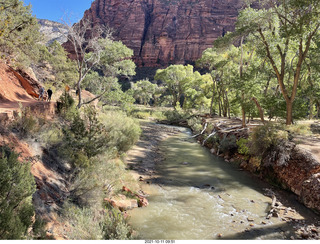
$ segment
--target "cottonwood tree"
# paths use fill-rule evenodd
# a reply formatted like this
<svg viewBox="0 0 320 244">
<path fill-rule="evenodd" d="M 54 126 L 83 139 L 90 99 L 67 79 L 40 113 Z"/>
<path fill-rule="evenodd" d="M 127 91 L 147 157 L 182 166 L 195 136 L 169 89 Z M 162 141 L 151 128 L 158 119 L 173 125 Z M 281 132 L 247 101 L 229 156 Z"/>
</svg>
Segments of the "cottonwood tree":
<svg viewBox="0 0 320 244">
<path fill-rule="evenodd" d="M 286 103 L 286 124 L 289 125 L 293 123 L 293 106 L 298 90 L 298 86 L 301 76 L 301 72 L 311 46 L 318 31 L 320 26 L 320 1 L 316 0 L 284 0 L 280 1 L 272 0 L 266 0 L 262 2 L 266 8 L 258 9 L 247 8 L 240 12 L 236 27 L 236 33 L 243 35 L 252 34 L 261 45 L 261 50 L 268 59 L 276 76 L 282 95 Z"/>
<path fill-rule="evenodd" d="M 84 79 L 89 72 L 100 62 L 101 54 L 103 49 L 99 42 L 100 37 L 104 31 L 100 28 L 93 29 L 92 24 L 89 20 L 85 19 L 72 26 L 68 25 L 68 41 L 73 49 L 72 57 L 76 62 L 77 66 L 78 78 L 76 84 L 77 91 L 78 97 L 78 108 L 82 107 L 82 98 L 81 85 Z M 107 38 L 111 37 L 110 36 L 110 32 L 106 31 Z"/>
<path fill-rule="evenodd" d="M 138 99 L 142 104 L 147 105 L 150 100 L 154 95 L 156 91 L 158 86 L 157 85 L 152 83 L 147 79 L 143 79 L 133 84 L 131 89 L 133 90 L 133 94 L 134 98 Z"/>
<path fill-rule="evenodd" d="M 73 48 L 73 55 L 77 65 L 78 78 L 76 84 L 78 95 L 78 109 L 84 104 L 90 103 L 97 99 L 101 98 L 110 88 L 110 84 L 116 81 L 118 76 L 123 75 L 127 76 L 136 74 L 134 73 L 135 65 L 130 59 L 133 55 L 133 51 L 128 48 L 120 42 L 113 41 L 111 38 L 111 30 L 107 28 L 103 29 L 99 27 L 93 27 L 91 22 L 86 19 L 69 28 L 68 39 Z M 86 77 L 90 72 L 94 72 L 94 69 L 99 69 L 103 72 L 104 76 L 97 80 L 101 85 L 100 93 L 93 99 L 83 103 L 81 94 L 82 83 Z M 101 38 L 102 35 L 105 38 Z"/>
<path fill-rule="evenodd" d="M 198 89 L 200 88 L 199 83 L 202 77 L 199 72 L 193 72 L 193 65 L 185 65 L 187 66 L 179 65 L 171 65 L 165 69 L 158 69 L 155 76 L 155 80 L 160 80 L 162 81 L 172 97 L 172 105 L 176 110 L 177 105 L 181 103 L 181 107 L 187 108 L 185 107 L 191 102 L 186 99 L 194 99 Z"/>
</svg>

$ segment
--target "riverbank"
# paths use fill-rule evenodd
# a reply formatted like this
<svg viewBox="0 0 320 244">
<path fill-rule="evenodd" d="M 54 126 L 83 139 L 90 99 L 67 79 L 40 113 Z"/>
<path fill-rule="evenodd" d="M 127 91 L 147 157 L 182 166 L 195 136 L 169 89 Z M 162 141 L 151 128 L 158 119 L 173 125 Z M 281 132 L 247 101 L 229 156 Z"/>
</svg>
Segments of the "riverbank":
<svg viewBox="0 0 320 244">
<path fill-rule="evenodd" d="M 159 145 L 162 141 L 171 136 L 180 133 L 180 130 L 174 127 L 170 127 L 163 125 L 157 124 L 153 122 L 145 121 L 141 121 L 140 124 L 142 130 L 142 134 L 137 144 L 128 152 L 125 160 L 127 167 L 131 170 L 133 175 L 136 180 L 150 184 L 153 180 L 157 178 L 156 166 L 163 161 L 165 156 L 161 153 L 159 149 Z"/>
<path fill-rule="evenodd" d="M 155 184 L 161 184 L 159 172 L 157 172 L 157 166 L 163 162 L 165 158 L 165 152 L 161 152 L 159 149 L 159 144 L 167 138 L 180 132 L 177 128 L 164 126 L 149 122 L 143 121 L 141 124 L 143 131 L 141 138 L 137 145 L 129 152 L 126 161 L 128 166 L 133 172 L 135 179 L 139 181 L 142 184 L 150 185 Z M 297 202 L 297 200 L 294 195 L 271 186 L 265 189 L 265 195 L 269 197 L 271 203 L 272 201 L 272 196 L 275 196 L 275 202 L 273 202 L 266 213 L 266 220 L 269 214 L 271 218 L 278 218 L 292 226 L 296 230 L 296 234 L 291 236 L 290 239 L 319 239 L 319 235 L 320 231 L 319 226 L 320 224 L 318 216 L 313 214 L 313 213 Z M 250 228 L 237 237 L 242 238 L 250 238 L 257 230 Z M 257 176 L 255 180 L 259 180 Z M 270 211 L 275 209 L 278 211 Z"/>
</svg>

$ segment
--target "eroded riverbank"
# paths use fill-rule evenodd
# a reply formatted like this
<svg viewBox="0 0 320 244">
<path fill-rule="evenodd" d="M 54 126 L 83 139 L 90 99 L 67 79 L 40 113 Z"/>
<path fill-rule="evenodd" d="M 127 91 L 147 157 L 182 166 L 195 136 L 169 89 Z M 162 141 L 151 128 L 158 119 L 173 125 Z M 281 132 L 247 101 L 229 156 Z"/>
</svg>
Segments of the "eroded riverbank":
<svg viewBox="0 0 320 244">
<path fill-rule="evenodd" d="M 143 239 L 216 239 L 220 238 L 231 239 L 297 239 L 306 236 L 307 231 L 295 231 L 305 225 L 310 227 L 309 232 L 313 232 L 314 238 L 316 238 L 318 229 L 314 226 L 314 231 L 310 229 L 319 219 L 309 210 L 297 202 L 292 194 L 275 189 L 246 172 L 239 172 L 237 168 L 210 154 L 207 149 L 202 147 L 190 138 L 190 134 L 180 133 L 178 128 L 170 127 L 148 123 L 142 125 L 144 132 L 142 139 L 134 150 L 129 153 L 128 160 L 130 168 L 135 170 L 137 180 L 141 180 L 141 185 L 144 192 L 149 194 L 149 204 L 148 208 L 136 209 L 130 213 L 132 226 L 139 232 L 139 237 Z M 272 201 L 271 195 L 275 194 L 279 202 L 285 210 L 276 217 L 267 218 Z"/>
</svg>

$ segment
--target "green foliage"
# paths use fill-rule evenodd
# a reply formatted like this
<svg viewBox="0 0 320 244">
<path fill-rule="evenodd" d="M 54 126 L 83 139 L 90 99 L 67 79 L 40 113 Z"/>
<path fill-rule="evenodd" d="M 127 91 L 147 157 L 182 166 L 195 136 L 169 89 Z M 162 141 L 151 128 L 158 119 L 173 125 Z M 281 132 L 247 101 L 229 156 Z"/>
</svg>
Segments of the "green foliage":
<svg viewBox="0 0 320 244">
<path fill-rule="evenodd" d="M 255 128 L 249 138 L 249 143 L 250 153 L 256 156 L 262 158 L 265 167 L 271 164 L 275 164 L 281 165 L 286 164 L 290 156 L 291 145 L 289 142 L 289 135 L 287 130 L 285 130 L 283 125 L 268 123 L 267 125 L 261 126 Z"/>
<path fill-rule="evenodd" d="M 101 240 L 103 237 L 103 231 L 101 226 L 101 222 L 102 216 L 97 212 L 99 211 L 89 208 L 79 208 L 74 205 L 70 204 L 65 204 L 63 210 L 63 214 L 61 220 L 62 223 L 69 224 L 70 227 L 68 232 L 66 233 L 69 239 L 74 240 Z"/>
<path fill-rule="evenodd" d="M 157 84 L 155 84 L 151 83 L 148 79 L 144 79 L 137 82 L 132 85 L 133 95 L 135 99 L 139 100 L 140 103 L 146 105 L 148 104 L 151 98 L 153 98 L 154 95 L 158 87 Z"/>
<path fill-rule="evenodd" d="M 57 87 L 63 87 L 63 85 L 72 85 L 77 78 L 76 64 L 68 58 L 67 53 L 61 45 L 56 41 L 55 41 L 48 46 L 42 46 L 40 49 L 40 62 L 44 64 L 49 63 L 52 68 L 52 71 L 56 81 L 50 81 Z"/>
<path fill-rule="evenodd" d="M 249 140 L 244 138 L 240 138 L 236 143 L 238 147 L 238 152 L 241 154 L 246 156 L 249 155 L 249 151 L 250 153 L 248 145 Z"/>
<path fill-rule="evenodd" d="M 289 132 L 293 134 L 304 135 L 310 135 L 311 133 L 311 128 L 309 124 L 300 123 L 298 124 L 294 124 L 286 127 L 286 128 Z"/>
<path fill-rule="evenodd" d="M 16 120 L 13 124 L 13 127 L 17 130 L 18 130 L 20 135 L 23 137 L 24 137 L 31 134 L 31 133 L 37 129 L 37 121 L 33 114 L 32 113 L 30 107 L 24 107 L 18 114 L 18 116 Z"/>
<path fill-rule="evenodd" d="M 211 75 L 202 75 L 198 72 L 193 72 L 193 65 L 182 66 L 184 65 L 171 65 L 165 69 L 158 69 L 154 78 L 156 80 L 160 80 L 165 83 L 165 87 L 170 95 L 171 100 L 171 104 L 176 110 L 178 103 L 181 103 L 181 107 L 186 109 L 204 105 L 208 102 L 204 98 L 203 90 L 205 89 L 205 83 L 208 82 L 210 83 L 210 78 L 212 82 Z"/>
<path fill-rule="evenodd" d="M 31 10 L 31 6 L 24 6 L 24 2 L 19 0 L 8 0 L 0 2 L 0 52 L 1 56 L 11 60 L 15 61 L 21 65 L 25 66 L 29 65 L 31 60 L 37 60 L 39 57 L 39 44 L 37 44 L 40 39 L 40 35 L 39 28 L 36 18 L 32 16 Z"/>
<path fill-rule="evenodd" d="M 75 113 L 77 113 L 75 109 L 75 102 L 71 95 L 66 91 L 64 91 L 64 92 L 60 97 L 57 102 L 57 112 L 63 117 L 68 120 L 72 119 Z"/>
<path fill-rule="evenodd" d="M 126 220 L 123 216 L 119 210 L 113 209 L 112 210 L 108 212 L 107 218 L 105 219 L 103 223 L 104 239 L 109 240 L 130 240 L 131 238 L 132 232 L 132 228 L 128 225 Z"/>
<path fill-rule="evenodd" d="M 32 203 L 32 195 L 36 189 L 34 178 L 30 171 L 30 164 L 26 163 L 22 163 L 18 161 L 18 155 L 7 147 L 2 147 L 0 153 L 0 186 L 1 184 L 0 193 L 0 239 L 22 239 L 26 238 L 28 228 L 32 226 L 32 218 L 34 214 L 34 209 Z"/>
<path fill-rule="evenodd" d="M 39 131 L 39 129 L 47 123 L 46 117 L 43 113 L 43 115 L 36 115 L 36 114 L 32 112 L 30 107 L 23 107 L 20 103 L 20 110 L 11 125 L 12 129 L 15 129 L 19 134 L 22 138 L 25 137 L 32 135 L 34 133 Z"/>
<path fill-rule="evenodd" d="M 125 152 L 129 150 L 138 140 L 141 133 L 141 130 L 138 121 L 135 120 L 126 116 L 124 113 L 120 112 L 109 111 L 102 114 L 100 114 L 100 118 L 104 126 L 108 136 L 108 140 L 107 145 L 111 148 L 115 148 L 120 154 Z"/>
<path fill-rule="evenodd" d="M 146 111 L 134 111 L 131 113 L 131 117 L 132 116 L 139 119 L 148 119 L 150 117 L 150 113 Z"/>
<path fill-rule="evenodd" d="M 236 141 L 237 143 L 237 141 L 235 136 L 233 135 L 229 136 L 225 136 L 220 140 L 219 145 L 219 150 L 220 148 L 221 152 L 226 153 L 230 152 L 236 149 L 237 147 Z"/>
<path fill-rule="evenodd" d="M 61 221 L 69 226 L 69 231 L 66 233 L 69 238 L 73 240 L 110 240 L 108 239 L 117 240 L 129 240 L 132 234 L 132 230 L 127 223 L 126 219 L 123 216 L 119 211 L 115 209 L 109 210 L 103 210 L 99 211 L 93 208 L 79 208 L 74 205 L 70 204 L 65 204 L 63 214 Z"/>
<path fill-rule="evenodd" d="M 188 126 L 190 127 L 194 134 L 200 133 L 202 130 L 203 129 L 202 122 L 201 118 L 197 117 L 193 116 L 195 117 L 192 117 L 188 119 L 187 120 Z"/>
<path fill-rule="evenodd" d="M 72 161 L 75 166 L 82 167 L 88 167 L 92 163 L 90 159 L 104 151 L 106 149 L 109 136 L 106 127 L 98 120 L 98 116 L 97 112 L 94 108 L 90 107 L 86 107 L 82 119 L 79 113 L 75 114 L 70 126 L 63 128 L 64 142 L 64 149 L 65 153 L 71 157 Z"/>
</svg>

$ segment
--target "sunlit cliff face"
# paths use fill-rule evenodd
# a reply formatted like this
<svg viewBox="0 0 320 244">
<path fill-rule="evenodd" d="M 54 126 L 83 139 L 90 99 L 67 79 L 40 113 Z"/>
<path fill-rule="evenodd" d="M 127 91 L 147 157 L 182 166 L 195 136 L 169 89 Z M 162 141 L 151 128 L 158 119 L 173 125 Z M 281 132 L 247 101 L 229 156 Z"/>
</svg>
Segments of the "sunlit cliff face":
<svg viewBox="0 0 320 244">
<path fill-rule="evenodd" d="M 139 66 L 146 66 L 150 67 L 159 66 L 165 66 L 169 64 L 183 64 L 193 62 L 200 58 L 203 51 L 212 46 L 214 40 L 228 31 L 233 31 L 239 9 L 243 6 L 243 0 L 175 0 L 171 1 L 165 0 L 148 0 L 144 1 L 136 0 L 97 0 L 92 3 L 91 8 L 86 11 L 83 18 L 87 18 L 91 20 L 94 25 L 108 26 L 113 29 L 113 35 L 115 39 L 123 41 L 125 45 L 134 50 L 134 59 Z M 67 49 L 72 52 L 68 45 L 66 45 Z"/>
</svg>

